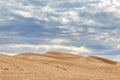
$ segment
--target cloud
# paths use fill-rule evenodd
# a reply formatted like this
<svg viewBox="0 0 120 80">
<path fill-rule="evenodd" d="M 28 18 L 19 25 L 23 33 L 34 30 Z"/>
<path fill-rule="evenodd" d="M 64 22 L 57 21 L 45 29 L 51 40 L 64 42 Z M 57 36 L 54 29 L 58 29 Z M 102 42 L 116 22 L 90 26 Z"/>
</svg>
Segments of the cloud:
<svg viewBox="0 0 120 80">
<path fill-rule="evenodd" d="M 15 11 L 15 13 L 20 15 L 24 17 L 32 17 L 32 16 L 29 12 L 23 11 Z"/>
<path fill-rule="evenodd" d="M 47 13 L 52 13 L 56 11 L 52 8 L 48 6 L 45 6 L 41 8 L 41 11 Z"/>
<path fill-rule="evenodd" d="M 101 42 L 114 47 L 119 44 L 120 38 L 119 37 L 114 35 L 115 34 L 110 34 L 110 32 L 106 33 L 105 31 L 105 33 L 101 33 L 95 36 L 97 37 L 94 37 L 95 39 Z M 112 43 L 111 44 L 111 42 L 112 42 Z"/>
<path fill-rule="evenodd" d="M 7 45 L 8 48 L 15 49 L 21 49 L 23 48 L 34 49 L 32 50 L 37 51 L 41 52 L 41 50 L 44 50 L 44 52 L 47 51 L 52 51 L 50 50 L 55 51 L 62 51 L 62 50 L 76 54 L 85 53 L 90 53 L 93 51 L 89 49 L 84 46 L 78 47 L 72 46 L 58 45 L 49 45 L 45 44 L 41 45 L 37 45 L 25 44 L 11 44 Z"/>
<path fill-rule="evenodd" d="M 116 47 L 116 48 L 120 49 L 120 45 L 119 43 Z"/>
<path fill-rule="evenodd" d="M 52 43 L 56 43 L 61 44 L 68 43 L 69 42 L 70 44 L 70 41 L 66 39 L 53 39 L 49 42 Z"/>
<path fill-rule="evenodd" d="M 13 56 L 19 53 L 10 53 L 0 52 L 0 54 L 8 55 Z"/>
<path fill-rule="evenodd" d="M 30 51 L 28 50 L 37 52 L 51 50 L 62 51 L 66 51 L 76 53 L 82 53 L 80 52 L 90 53 L 92 48 L 92 50 L 96 51 L 92 54 L 110 55 L 114 53 L 116 53 L 113 55 L 117 56 L 120 49 L 119 47 L 120 41 L 120 26 L 119 28 L 120 22 L 120 9 L 119 11 L 120 5 L 120 1 L 118 0 L 66 0 L 68 1 L 62 0 L 50 0 L 44 0 L 46 1 L 38 0 L 34 0 L 34 2 L 31 0 L 1 0 L 0 3 L 0 43 L 1 45 L 5 45 L 7 46 L 0 47 L 0 51 L 3 52 L 8 52 L 13 51 L 11 52 L 15 53 Z M 9 44 L 15 44 L 8 48 Z M 15 46 L 17 47 L 12 47 Z"/>
<path fill-rule="evenodd" d="M 117 56 L 109 58 L 110 59 L 114 60 L 115 61 L 119 61 L 120 63 L 120 55 L 118 56 Z"/>
</svg>

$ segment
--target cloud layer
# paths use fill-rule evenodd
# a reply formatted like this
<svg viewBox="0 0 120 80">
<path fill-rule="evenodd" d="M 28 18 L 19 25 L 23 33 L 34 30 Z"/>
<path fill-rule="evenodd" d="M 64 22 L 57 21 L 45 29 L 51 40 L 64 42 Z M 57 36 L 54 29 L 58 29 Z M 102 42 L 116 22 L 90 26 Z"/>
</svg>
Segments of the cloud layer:
<svg viewBox="0 0 120 80">
<path fill-rule="evenodd" d="M 118 0 L 66 0 L 68 1 L 62 0 L 10 0 L 1 0 L 0 3 L 0 50 L 1 52 L 10 53 L 15 53 L 24 52 L 30 50 L 36 52 L 42 52 L 50 50 L 71 52 L 85 55 L 85 53 L 91 53 L 93 55 L 99 55 L 107 57 L 115 56 L 113 57 L 119 56 L 120 46 L 120 15 L 120 1 Z"/>
</svg>

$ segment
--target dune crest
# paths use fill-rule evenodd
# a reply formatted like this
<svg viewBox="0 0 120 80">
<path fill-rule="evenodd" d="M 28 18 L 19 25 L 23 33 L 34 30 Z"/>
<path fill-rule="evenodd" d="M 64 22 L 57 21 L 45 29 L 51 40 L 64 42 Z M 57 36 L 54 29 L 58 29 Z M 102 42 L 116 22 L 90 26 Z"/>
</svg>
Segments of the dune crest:
<svg viewBox="0 0 120 80">
<path fill-rule="evenodd" d="M 120 63 L 110 60 L 99 57 L 94 56 L 90 56 L 86 57 L 72 54 L 68 53 L 60 52 L 48 52 L 44 54 L 28 53 L 19 54 L 14 56 L 2 55 L 0 55 L 0 80 L 119 80 L 120 78 L 120 70 L 119 65 Z"/>
<path fill-rule="evenodd" d="M 117 62 L 107 59 L 95 56 L 90 56 L 87 58 L 91 59 L 95 59 L 93 60 L 99 61 L 105 63 L 116 65 L 118 62 Z"/>
</svg>

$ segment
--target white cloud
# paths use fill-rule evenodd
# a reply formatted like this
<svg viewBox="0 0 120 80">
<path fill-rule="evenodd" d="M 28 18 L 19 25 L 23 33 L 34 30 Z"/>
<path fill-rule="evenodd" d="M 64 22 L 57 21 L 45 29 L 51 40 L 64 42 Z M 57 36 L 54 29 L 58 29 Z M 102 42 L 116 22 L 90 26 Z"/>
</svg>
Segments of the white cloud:
<svg viewBox="0 0 120 80">
<path fill-rule="evenodd" d="M 61 17 L 61 20 L 63 24 L 66 24 L 70 21 L 68 19 L 63 17 L 62 19 Z"/>
<path fill-rule="evenodd" d="M 113 34 L 113 32 L 112 31 L 108 32 L 110 31 L 102 32 L 98 31 L 96 35 L 95 33 L 93 36 L 91 34 L 92 39 L 93 39 L 100 42 L 101 44 L 113 47 L 113 48 L 118 48 L 119 47 L 118 44 L 120 44 L 120 38 L 117 34 Z M 111 34 L 111 32 L 112 32 L 112 33 Z M 116 47 L 116 46 L 117 46 L 118 47 Z"/>
<path fill-rule="evenodd" d="M 40 20 L 49 21 L 53 20 L 53 22 L 59 22 L 63 24 L 64 25 L 69 24 L 67 23 L 72 23 L 84 25 L 85 24 L 89 25 L 93 25 L 98 26 L 103 24 L 91 18 L 92 19 L 89 19 L 85 16 L 80 16 L 79 13 L 85 12 L 89 13 L 94 14 L 94 12 L 98 11 L 99 13 L 103 11 L 108 12 L 112 12 L 117 16 L 119 16 L 120 11 L 119 10 L 120 5 L 119 7 L 120 2 L 117 0 L 112 0 L 114 1 L 108 0 L 101 0 L 96 3 L 94 3 L 94 1 L 95 2 L 98 0 L 87 0 L 81 1 L 77 0 L 73 1 L 58 1 L 58 0 L 53 2 L 49 1 L 47 2 L 46 0 L 46 5 L 44 6 L 40 6 L 34 5 L 30 3 L 28 2 L 30 1 L 25 1 L 29 3 L 26 5 L 22 4 L 24 3 L 24 0 L 23 1 L 19 1 L 19 3 L 17 3 L 17 0 L 12 0 L 14 1 L 9 0 L 6 5 L 6 2 L 7 1 L 0 1 L 2 5 L 1 7 L 5 7 L 4 6 L 8 8 L 9 10 L 9 11 L 22 16 L 25 17 L 30 17 Z M 72 4 L 81 3 L 79 4 L 85 3 L 90 3 L 89 5 L 78 6 L 76 5 L 72 7 L 74 8 L 70 7 L 71 8 L 67 7 L 68 6 L 61 8 L 63 7 L 59 5 L 63 5 L 65 3 L 74 3 Z M 57 4 L 59 7 L 56 8 Z M 52 16 L 50 15 L 49 17 L 49 14 L 52 14 Z M 90 8 L 93 7 L 92 9 Z M 64 9 L 67 8 L 66 10 Z M 56 15 L 58 16 L 53 16 Z M 89 2 L 93 2 L 92 3 Z M 4 3 L 5 5 L 3 5 Z"/>
<path fill-rule="evenodd" d="M 61 44 L 64 43 L 62 44 L 70 42 L 69 40 L 65 39 L 53 39 L 49 42 L 52 43 L 57 43 Z"/>
<path fill-rule="evenodd" d="M 99 4 L 98 3 L 96 7 L 106 12 L 111 12 L 115 15 L 116 15 L 120 14 L 120 8 L 119 10 L 120 5 L 120 1 L 118 0 L 101 0 L 101 1 Z M 119 17 L 120 17 L 120 16 L 119 15 Z"/>
<path fill-rule="evenodd" d="M 3 22 L 5 20 L 1 19 L 0 18 L 0 22 Z"/>
<path fill-rule="evenodd" d="M 93 28 L 89 28 L 88 31 L 90 33 L 95 33 L 97 31 Z"/>
<path fill-rule="evenodd" d="M 120 44 L 117 44 L 116 47 L 118 49 L 120 49 Z"/>
<path fill-rule="evenodd" d="M 52 8 L 48 6 L 44 6 L 46 7 L 42 7 L 41 10 L 42 12 L 49 13 L 53 13 L 55 10 Z"/>
<path fill-rule="evenodd" d="M 93 51 L 83 46 L 81 47 L 76 48 L 78 47 L 71 47 L 73 51 L 74 52 L 79 53 L 77 52 L 82 53 L 91 53 Z"/>
<path fill-rule="evenodd" d="M 57 51 L 62 50 L 76 54 L 83 53 L 91 53 L 92 51 L 92 50 L 87 48 L 84 46 L 78 47 L 72 46 L 58 45 L 49 45 L 45 44 L 41 45 L 37 45 L 25 44 L 11 44 L 7 45 L 8 48 L 12 48 L 16 49 L 27 48 L 34 49 L 38 51 L 40 51 L 42 49 L 43 50 L 44 48 L 44 51 L 52 51 L 50 50 L 54 51 L 59 50 Z"/>
<path fill-rule="evenodd" d="M 31 3 L 30 0 L 1 0 L 0 3 L 0 23 L 2 23 L 6 26 L 13 24 L 13 27 L 15 22 L 12 22 L 13 19 L 13 21 L 17 19 L 18 20 L 16 23 L 20 24 L 18 19 L 16 15 L 19 15 L 23 17 L 34 19 L 36 19 L 35 24 L 39 25 L 44 27 L 44 34 L 45 36 L 51 34 L 53 34 L 54 39 L 55 38 L 54 34 L 59 35 L 61 35 L 67 39 L 67 38 L 70 40 L 61 39 L 57 39 L 49 40 L 49 42 L 44 41 L 42 42 L 51 43 L 51 45 L 37 45 L 23 44 L 19 44 L 7 45 L 15 52 L 17 52 L 21 50 L 21 48 L 29 48 L 29 50 L 31 50 L 39 52 L 41 49 L 46 51 L 51 50 L 57 50 L 62 49 L 70 52 L 77 53 L 89 53 L 92 51 L 84 46 L 78 47 L 76 46 L 79 45 L 95 45 L 93 44 L 103 45 L 111 47 L 115 49 L 120 49 L 120 40 L 119 31 L 120 17 L 120 0 L 65 0 L 55 0 L 57 1 L 51 0 L 52 1 L 47 0 L 43 1 L 41 0 L 33 1 L 36 3 Z M 35 35 L 31 35 L 34 37 L 32 37 L 21 35 L 21 33 L 27 32 L 23 30 L 24 31 L 20 31 L 20 35 L 16 33 L 9 33 L 9 30 L 4 33 L 0 34 L 2 40 L 6 39 L 5 42 L 6 43 L 10 44 L 11 42 L 15 43 L 19 42 L 28 43 L 27 41 L 32 40 L 30 39 L 34 38 L 35 42 L 39 44 L 39 42 L 41 39 L 40 35 L 37 39 Z M 55 30 L 59 28 L 60 32 L 61 33 L 55 34 L 57 33 L 46 31 L 48 30 L 48 26 Z M 40 22 L 41 20 L 46 23 L 43 24 Z M 68 46 L 66 45 L 71 45 L 69 44 L 74 44 L 74 46 Z M 48 37 L 46 38 L 51 38 L 51 36 L 46 36 Z M 52 43 L 58 44 L 56 45 L 52 45 Z M 7 21 L 10 24 L 6 24 Z M 36 34 L 38 33 L 39 35 L 39 32 L 35 32 Z M 8 47 L 4 49 L 8 50 Z M 23 26 L 24 27 L 26 27 L 26 24 Z M 14 27 L 13 29 L 9 28 L 14 31 Z M 5 50 L 1 47 L 2 49 L 0 50 Z M 66 5 L 66 4 L 70 4 L 71 5 Z M 27 23 L 28 26 L 30 24 L 28 23 Z M 34 34 L 34 32 L 30 33 Z M 1 44 L 3 44 L 2 42 L 1 40 Z M 28 50 L 23 50 L 26 51 Z"/>
<path fill-rule="evenodd" d="M 118 56 L 108 56 L 110 57 L 106 56 L 104 57 L 115 61 L 120 62 L 120 55 L 116 55 Z"/>
<path fill-rule="evenodd" d="M 31 13 L 29 12 L 23 11 L 17 10 L 19 11 L 15 11 L 15 13 L 25 17 L 32 17 Z"/>
<path fill-rule="evenodd" d="M 71 10 L 69 11 L 61 12 L 61 16 L 62 15 L 67 18 L 68 18 L 72 21 L 75 21 L 73 20 L 78 21 L 80 20 L 79 17 L 78 13 L 80 12 L 77 11 Z"/>
<path fill-rule="evenodd" d="M 111 59 L 115 61 L 119 61 L 120 63 L 120 55 L 112 58 L 108 58 Z"/>
<path fill-rule="evenodd" d="M 8 55 L 13 56 L 19 53 L 10 53 L 0 52 L 0 54 Z"/>
</svg>

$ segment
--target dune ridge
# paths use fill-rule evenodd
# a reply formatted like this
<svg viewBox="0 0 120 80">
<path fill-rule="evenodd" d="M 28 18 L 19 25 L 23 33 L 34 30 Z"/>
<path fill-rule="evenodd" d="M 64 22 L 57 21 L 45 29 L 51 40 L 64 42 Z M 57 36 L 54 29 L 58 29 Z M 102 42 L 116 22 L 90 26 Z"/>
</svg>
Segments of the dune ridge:
<svg viewBox="0 0 120 80">
<path fill-rule="evenodd" d="M 120 78 L 120 67 L 119 62 L 117 62 L 103 58 L 95 56 L 90 56 L 86 57 L 73 54 L 61 52 L 47 52 L 43 54 L 33 53 L 26 53 L 18 54 L 14 56 L 10 56 L 1 54 L 0 57 L 0 80 L 119 80 Z"/>
</svg>

